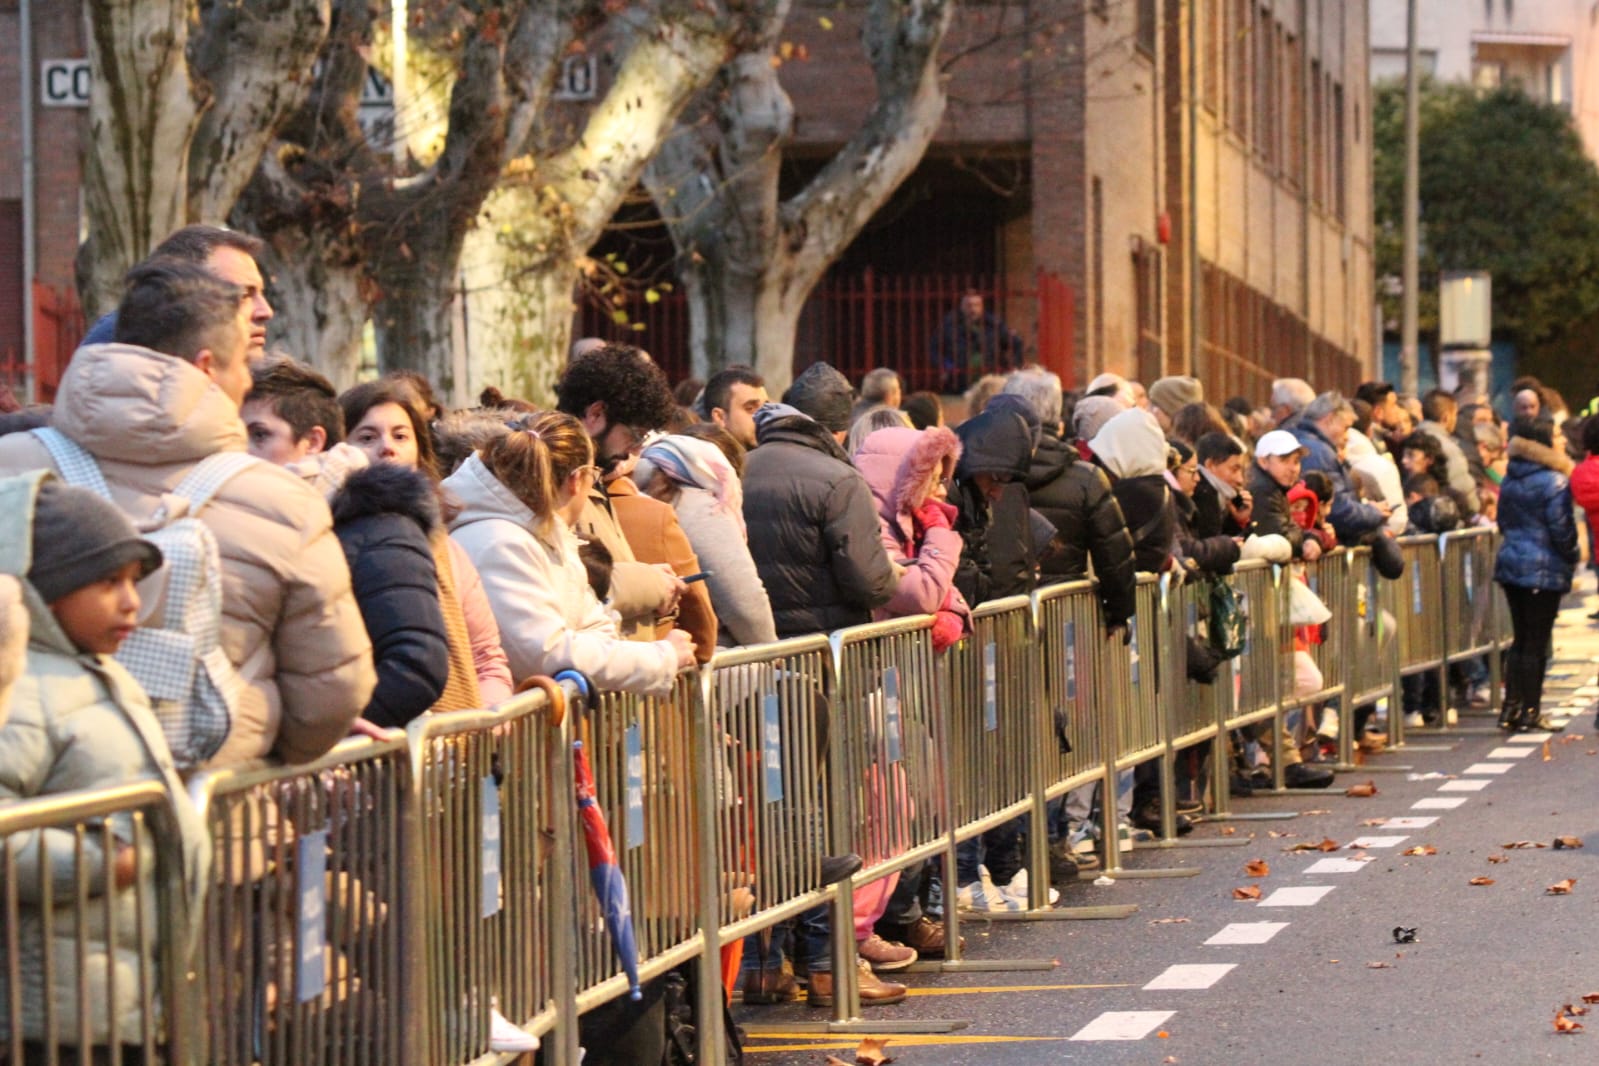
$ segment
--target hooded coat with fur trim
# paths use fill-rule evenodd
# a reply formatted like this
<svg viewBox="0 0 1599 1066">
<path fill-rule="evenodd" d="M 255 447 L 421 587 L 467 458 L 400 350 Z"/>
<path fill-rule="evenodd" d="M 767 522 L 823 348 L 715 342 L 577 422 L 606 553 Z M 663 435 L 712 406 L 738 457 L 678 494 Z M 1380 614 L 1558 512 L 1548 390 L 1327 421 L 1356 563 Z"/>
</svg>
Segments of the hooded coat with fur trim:
<svg viewBox="0 0 1599 1066">
<path fill-rule="evenodd" d="M 873 492 L 883 544 L 891 559 L 903 568 L 893 599 L 873 614 L 878 619 L 950 610 L 964 617 L 971 612 L 952 582 L 962 549 L 962 539 L 952 528 L 937 526 L 919 531 L 914 515 L 929 500 L 931 486 L 952 476 L 962 449 L 954 431 L 940 427 L 920 431 L 907 428 L 887 428 L 871 433 L 853 460 Z"/>
<path fill-rule="evenodd" d="M 1535 440 L 1512 437 L 1509 447 L 1510 461 L 1500 489 L 1498 520 L 1503 539 L 1496 561 L 1494 578 L 1498 583 L 1514 587 L 1563 593 L 1569 591 L 1579 554 L 1568 476 L 1573 464 L 1564 454 Z"/>
<path fill-rule="evenodd" d="M 450 665 L 447 638 L 430 538 L 441 526 L 437 493 L 424 474 L 393 464 L 377 464 L 350 475 L 332 501 L 334 529 L 349 565 L 354 593 L 373 646 L 377 684 L 362 717 L 385 728 L 401 728 L 433 706 L 444 692 Z"/>
</svg>

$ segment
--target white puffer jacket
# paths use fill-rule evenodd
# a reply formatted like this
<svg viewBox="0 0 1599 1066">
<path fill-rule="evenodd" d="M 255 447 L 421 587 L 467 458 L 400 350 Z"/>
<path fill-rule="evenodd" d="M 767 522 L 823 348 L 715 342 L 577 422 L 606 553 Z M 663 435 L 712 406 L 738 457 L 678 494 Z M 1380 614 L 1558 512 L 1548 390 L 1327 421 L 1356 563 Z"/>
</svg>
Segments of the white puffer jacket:
<svg viewBox="0 0 1599 1066">
<path fill-rule="evenodd" d="M 677 671 L 676 656 L 669 642 L 624 641 L 619 635 L 616 616 L 598 601 L 588 583 L 576 536 L 559 520 L 552 523 L 551 540 L 535 534 L 536 516 L 473 455 L 443 483 L 463 507 L 451 524 L 451 535 L 474 561 L 499 628 L 502 644 L 516 678 L 553 674 L 566 668 L 581 671 L 603 690 L 659 695 L 670 692 Z"/>
</svg>

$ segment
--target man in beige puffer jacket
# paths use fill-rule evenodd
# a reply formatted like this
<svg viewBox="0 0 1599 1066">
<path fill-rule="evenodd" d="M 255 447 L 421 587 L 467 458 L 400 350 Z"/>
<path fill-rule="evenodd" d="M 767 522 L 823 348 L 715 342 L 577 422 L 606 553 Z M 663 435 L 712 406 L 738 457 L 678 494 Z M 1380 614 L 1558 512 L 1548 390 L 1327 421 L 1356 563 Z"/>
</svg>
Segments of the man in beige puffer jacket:
<svg viewBox="0 0 1599 1066">
<path fill-rule="evenodd" d="M 273 753 L 290 763 L 315 760 L 344 736 L 367 702 L 375 683 L 370 643 L 351 590 L 349 572 L 324 499 L 287 471 L 263 462 L 251 465 L 228 481 L 199 516 L 218 539 L 223 573 L 223 649 L 236 667 L 249 662 L 252 676 L 228 736 L 207 766 L 226 766 Z M 196 464 L 213 453 L 246 450 L 247 436 L 238 409 L 251 381 L 247 360 L 251 307 L 243 291 L 193 264 L 159 259 L 135 268 L 117 316 L 117 343 L 88 345 L 75 352 L 57 394 L 52 426 L 95 456 L 118 506 L 138 524 L 156 510 L 162 494 L 176 487 Z M 45 447 L 29 433 L 0 437 L 0 474 L 55 467 Z"/>
</svg>

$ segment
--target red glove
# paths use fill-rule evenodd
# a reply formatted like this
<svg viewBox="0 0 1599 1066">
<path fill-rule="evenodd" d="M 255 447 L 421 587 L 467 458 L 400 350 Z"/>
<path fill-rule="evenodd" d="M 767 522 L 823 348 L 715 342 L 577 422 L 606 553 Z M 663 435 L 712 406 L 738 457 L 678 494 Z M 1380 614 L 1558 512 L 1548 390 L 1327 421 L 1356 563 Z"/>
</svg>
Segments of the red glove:
<svg viewBox="0 0 1599 1066">
<path fill-rule="evenodd" d="M 929 499 L 913 512 L 913 518 L 918 528 L 923 531 L 939 528 L 951 529 L 958 512 L 954 506 L 934 499 Z"/>
<path fill-rule="evenodd" d="M 935 613 L 934 622 L 931 629 L 932 641 L 935 651 L 941 651 L 959 642 L 965 631 L 964 619 L 954 611 L 940 610 Z"/>
</svg>

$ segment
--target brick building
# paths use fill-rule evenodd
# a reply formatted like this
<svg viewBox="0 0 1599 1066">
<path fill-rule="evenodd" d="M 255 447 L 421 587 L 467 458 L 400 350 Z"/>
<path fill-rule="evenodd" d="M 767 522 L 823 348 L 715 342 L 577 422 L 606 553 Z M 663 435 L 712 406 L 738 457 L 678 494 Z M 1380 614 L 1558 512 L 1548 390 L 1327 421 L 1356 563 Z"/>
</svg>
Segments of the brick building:
<svg viewBox="0 0 1599 1066">
<path fill-rule="evenodd" d="M 0 169 L 0 383 L 20 384 L 25 373 L 25 318 L 29 309 L 24 217 L 25 160 L 24 156 L 25 96 L 32 96 L 34 299 L 35 349 L 46 353 L 39 366 L 41 394 L 49 395 L 57 368 L 76 341 L 79 319 L 75 312 L 74 263 L 79 237 L 80 151 L 86 128 L 86 108 L 47 102 L 72 101 L 75 89 L 87 90 L 81 74 L 75 86 L 70 71 L 51 61 L 84 57 L 82 14 L 74 4 L 0 0 L 0 40 L 12 43 L 0 52 Z M 30 70 L 21 69 L 27 49 L 21 48 L 23 7 L 27 7 L 32 26 Z M 56 74 L 46 79 L 47 64 Z"/>
</svg>

